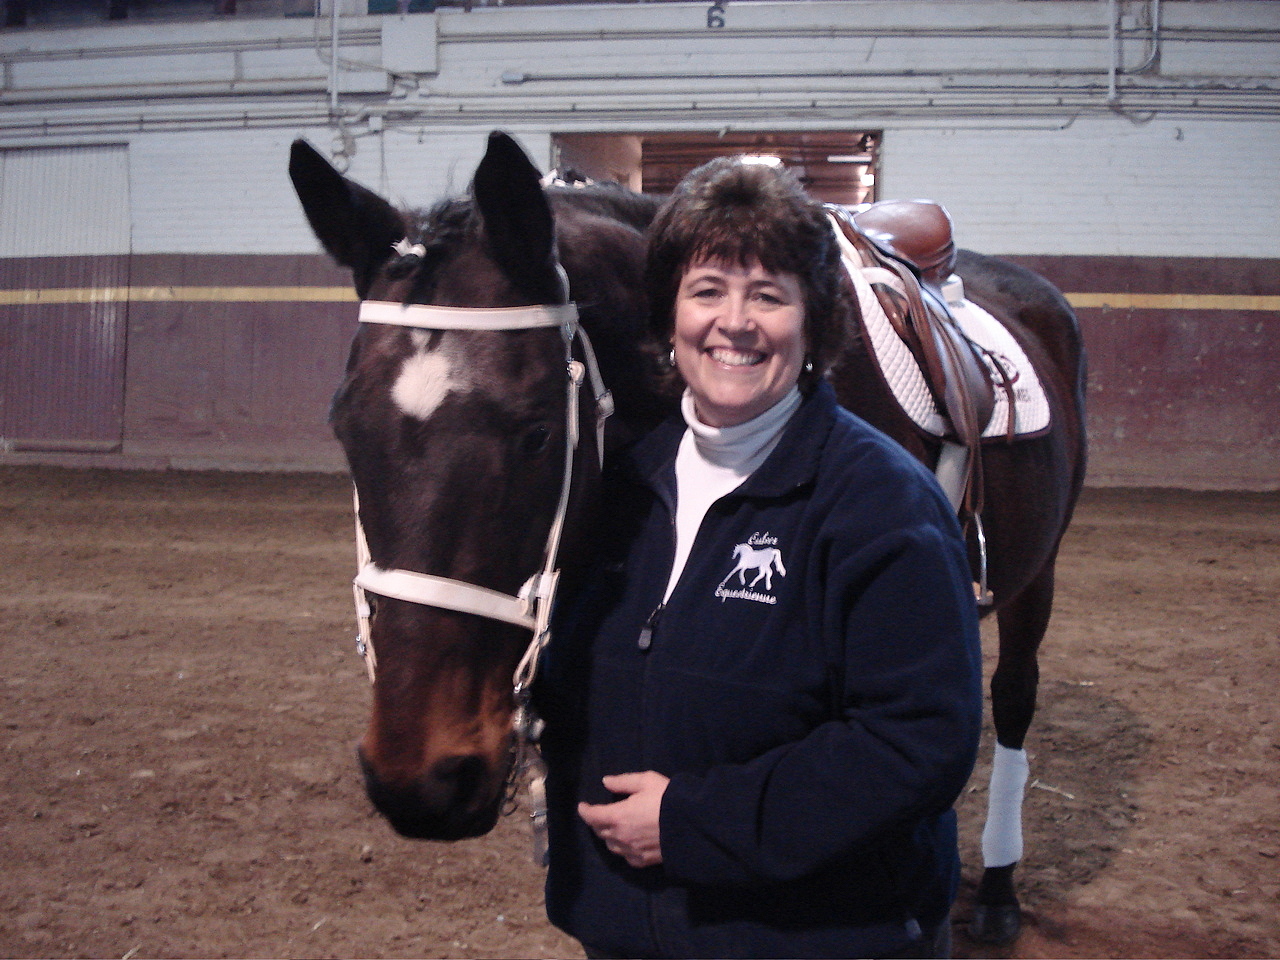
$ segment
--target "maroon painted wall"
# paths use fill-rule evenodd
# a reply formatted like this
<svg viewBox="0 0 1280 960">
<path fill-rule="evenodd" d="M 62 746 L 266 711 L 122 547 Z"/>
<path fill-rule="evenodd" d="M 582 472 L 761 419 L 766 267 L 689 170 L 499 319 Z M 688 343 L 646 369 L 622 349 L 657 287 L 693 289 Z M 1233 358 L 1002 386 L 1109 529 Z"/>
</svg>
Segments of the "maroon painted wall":
<svg viewBox="0 0 1280 960">
<path fill-rule="evenodd" d="M 5 421 L 2 461 L 120 466 L 342 470 L 344 461 L 327 425 L 327 406 L 341 374 L 355 326 L 354 303 L 335 299 L 350 288 L 349 276 L 320 256 L 163 256 L 130 257 L 126 301 L 112 304 L 119 314 L 122 350 L 119 355 L 119 384 L 113 384 L 118 425 L 114 442 L 88 447 L 66 432 L 49 434 L 43 425 L 80 378 L 94 375 L 84 364 L 74 366 L 50 356 L 44 337 L 55 318 L 81 339 L 89 339 L 96 324 L 88 307 L 78 304 L 0 302 L 0 364 L 6 407 L 13 412 Z M 67 261 L 0 261 L 6 291 L 45 290 L 57 299 L 66 289 Z M 289 299 L 291 288 L 336 290 L 328 301 Z M 93 398 L 86 401 L 82 419 L 94 419 Z M 45 435 L 35 444 L 27 439 L 40 430 Z M 274 299 L 259 299 L 261 290 L 270 291 Z M 24 410 L 27 423 L 14 422 Z"/>
<path fill-rule="evenodd" d="M 1076 307 L 1089 357 L 1088 420 L 1091 451 L 1089 482 L 1094 485 L 1180 486 L 1209 489 L 1280 489 L 1280 309 L 1242 309 L 1237 302 L 1271 297 L 1269 305 L 1280 304 L 1280 260 L 1258 258 L 1010 257 L 1047 277 L 1068 294 L 1109 294 L 1113 305 Z M 1178 293 L 1186 303 L 1173 306 L 1146 306 L 1147 300 Z"/>
<path fill-rule="evenodd" d="M 354 302 L 206 300 L 172 302 L 142 299 L 130 303 L 128 376 L 125 400 L 125 452 L 142 457 L 210 458 L 298 466 L 341 466 L 341 456 L 327 425 L 328 403 L 339 381 L 356 324 Z M 136 289 L 169 284 L 184 288 L 350 287 L 349 274 L 331 267 L 325 258 L 278 256 L 165 256 L 135 256 L 131 283 Z"/>
<path fill-rule="evenodd" d="M 0 305 L 0 434 L 8 445 L 20 444 L 29 449 L 100 451 L 117 449 L 122 441 L 127 309 L 125 301 L 62 297 L 53 302 Z M 128 284 L 128 256 L 101 256 L 77 258 L 35 258 L 0 260 L 0 291 L 21 291 L 39 288 L 62 290 L 116 289 Z"/>
<path fill-rule="evenodd" d="M 113 307 L 116 327 L 127 314 L 126 352 L 95 368 L 66 366 L 63 347 L 51 351 L 38 339 L 57 317 L 63 340 L 86 342 L 107 327 L 103 306 L 17 303 L 13 291 L 64 288 L 83 282 L 83 261 L 0 260 L 0 373 L 4 378 L 0 420 L 11 451 L 0 453 L 0 462 L 289 469 L 342 469 L 342 456 L 326 425 L 327 406 L 341 376 L 356 318 L 347 275 L 320 256 L 168 256 L 132 256 L 127 268 L 130 296 Z M 1280 479 L 1280 259 L 1013 256 L 1086 305 L 1077 307 L 1089 356 L 1090 485 L 1168 486 L 1217 489 L 1278 489 Z M 81 422 L 119 422 L 119 436 L 91 444 L 23 443 L 50 406 L 76 396 Z M 97 393 L 71 390 L 74 377 L 87 377 Z M 1183 296 L 1173 304 L 1151 297 Z M 114 396 L 123 404 L 108 410 Z"/>
</svg>

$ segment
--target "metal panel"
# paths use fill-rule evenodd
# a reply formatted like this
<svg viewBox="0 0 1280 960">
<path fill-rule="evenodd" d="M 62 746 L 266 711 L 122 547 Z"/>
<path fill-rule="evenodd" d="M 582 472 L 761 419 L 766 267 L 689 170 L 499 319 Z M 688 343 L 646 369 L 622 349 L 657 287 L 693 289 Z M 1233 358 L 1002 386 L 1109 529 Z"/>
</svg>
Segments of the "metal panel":
<svg viewBox="0 0 1280 960">
<path fill-rule="evenodd" d="M 8 259 L 0 260 L 0 443 L 11 449 L 104 450 L 119 448 L 122 432 L 128 295 L 129 225 L 127 155 L 123 147 L 6 151 L 0 167 L 0 254 Z"/>
<path fill-rule="evenodd" d="M 129 253 L 130 246 L 129 184 L 127 151 L 124 146 L 49 148 L 4 151 L 0 169 L 0 257 L 58 256 Z"/>
</svg>

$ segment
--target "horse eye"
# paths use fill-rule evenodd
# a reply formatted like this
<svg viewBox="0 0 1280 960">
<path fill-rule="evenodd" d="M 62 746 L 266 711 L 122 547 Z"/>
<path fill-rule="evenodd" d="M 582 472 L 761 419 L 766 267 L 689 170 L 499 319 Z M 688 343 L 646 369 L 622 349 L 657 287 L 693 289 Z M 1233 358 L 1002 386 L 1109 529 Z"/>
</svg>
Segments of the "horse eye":
<svg viewBox="0 0 1280 960">
<path fill-rule="evenodd" d="M 550 430 L 546 424 L 538 424 L 526 431 L 519 441 L 518 448 L 521 455 L 527 457 L 535 457 L 546 451 L 550 440 Z"/>
</svg>

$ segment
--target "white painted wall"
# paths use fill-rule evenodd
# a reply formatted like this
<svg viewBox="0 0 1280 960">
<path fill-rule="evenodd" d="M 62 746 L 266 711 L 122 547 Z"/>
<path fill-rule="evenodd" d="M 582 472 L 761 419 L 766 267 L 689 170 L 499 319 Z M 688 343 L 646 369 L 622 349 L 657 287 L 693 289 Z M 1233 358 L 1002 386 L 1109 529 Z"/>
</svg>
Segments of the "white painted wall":
<svg viewBox="0 0 1280 960">
<path fill-rule="evenodd" d="M 302 245 L 300 238 L 311 235 L 291 193 L 286 170 L 291 131 L 283 130 L 172 133 L 138 137 L 131 142 L 134 253 L 278 253 L 315 248 Z"/>
<path fill-rule="evenodd" d="M 475 169 L 486 149 L 489 126 L 477 126 L 458 129 L 397 129 L 357 140 L 357 152 L 346 174 L 401 205 L 411 207 L 425 207 L 442 198 L 462 194 L 468 189 Z M 546 171 L 550 158 L 550 130 L 505 124 L 501 127 L 516 137 L 539 169 Z"/>
<path fill-rule="evenodd" d="M 936 198 L 951 210 L 961 245 L 994 253 L 1183 256 L 1280 256 L 1280 238 L 1275 211 L 1280 209 L 1280 123 L 1203 120 L 1157 121 L 1138 127 L 1120 118 L 1085 118 L 1065 130 L 956 128 L 936 130 L 886 127 L 880 179 L 881 196 Z M 130 147 L 134 251 L 141 253 L 308 252 L 316 248 L 286 175 L 288 152 L 293 136 L 304 136 L 325 152 L 334 139 L 326 127 L 295 130 L 173 134 L 136 138 Z M 358 139 L 347 174 L 403 206 L 422 206 L 465 191 L 485 147 L 487 128 L 415 133 L 395 130 Z M 510 128 L 543 171 L 550 166 L 550 131 Z"/>
<path fill-rule="evenodd" d="M 343 18 L 338 93 L 346 144 L 328 120 L 333 97 L 326 18 L 1 32 L 0 148 L 128 145 L 133 249 L 140 253 L 290 253 L 316 250 L 286 176 L 288 144 L 298 134 L 345 155 L 351 175 L 399 203 L 419 205 L 465 190 L 492 127 L 516 133 L 541 169 L 549 167 L 552 133 L 744 129 L 883 129 L 880 196 L 932 196 L 951 208 L 964 246 L 1008 254 L 1280 256 L 1273 211 L 1280 209 L 1280 3 L 1165 1 L 1160 71 L 1109 77 L 1110 62 L 1134 68 L 1149 51 L 1144 2 L 1119 2 L 1126 30 L 1116 49 L 1107 34 L 1107 0 L 912 2 L 908 0 L 793 0 L 730 5 L 724 29 L 707 28 L 705 3 L 452 8 L 430 15 Z M 1120 99 L 1108 104 L 1108 83 L 1115 79 Z"/>
<path fill-rule="evenodd" d="M 1184 256 L 1280 256 L 1280 123 L 1199 119 L 1155 120 L 1139 126 L 1119 117 L 1083 118 L 1064 130 L 887 129 L 883 143 L 882 196 L 923 196 L 939 200 L 952 212 L 960 245 L 992 253 Z"/>
<path fill-rule="evenodd" d="M 322 127 L 281 130 L 227 131 L 160 134 L 134 138 L 128 151 L 134 253 L 314 253 L 318 248 L 297 201 L 287 171 L 290 145 L 295 137 L 304 137 L 324 153 L 335 143 L 331 129 Z M 428 133 L 419 136 L 396 132 L 359 139 L 346 174 L 405 207 L 424 207 L 443 197 L 465 192 L 485 147 L 487 130 L 474 130 Z M 41 203 L 58 207 L 59 220 L 73 222 L 84 217 L 83 196 L 50 190 L 42 194 Z M 543 131 L 523 131 L 511 129 L 542 170 L 548 166 L 551 136 Z M 56 248 L 63 256 L 101 252 L 71 236 L 60 239 Z M 13 151 L 12 169 L 22 157 L 25 171 L 40 159 L 42 151 Z"/>
</svg>

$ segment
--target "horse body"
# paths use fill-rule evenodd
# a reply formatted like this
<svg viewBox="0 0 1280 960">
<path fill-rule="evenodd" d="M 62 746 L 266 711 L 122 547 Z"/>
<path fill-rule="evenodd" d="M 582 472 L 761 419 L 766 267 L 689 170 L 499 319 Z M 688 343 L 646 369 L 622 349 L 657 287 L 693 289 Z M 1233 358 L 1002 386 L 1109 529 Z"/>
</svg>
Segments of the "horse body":
<svg viewBox="0 0 1280 960">
<path fill-rule="evenodd" d="M 376 564 L 462 580 L 512 595 L 538 566 L 562 476 L 566 440 L 563 338 L 554 330 L 483 333 L 407 329 L 362 323 L 333 406 L 332 422 L 350 463 L 369 551 Z M 618 407 L 604 441 L 604 455 L 647 430 L 676 408 L 651 388 L 640 337 L 645 324 L 643 228 L 658 206 L 656 200 L 616 189 L 541 189 L 537 171 L 511 139 L 494 133 L 474 179 L 472 200 L 449 201 L 424 214 L 405 214 L 337 173 L 305 143 L 295 143 L 289 171 L 313 228 L 330 255 L 351 270 L 360 299 L 482 308 L 564 303 L 563 271 Z M 512 760 L 513 672 L 530 635 L 517 625 L 377 596 L 370 629 L 379 660 L 371 721 L 359 749 L 370 797 L 398 831 L 408 836 L 450 839 L 486 832 L 496 820 Z M 983 445 L 989 577 L 1000 629 L 1000 659 L 991 685 L 997 738 L 1005 749 L 1020 750 L 1034 712 L 1038 650 L 1052 607 L 1054 561 L 1084 475 L 1083 352 L 1074 316 L 1059 293 L 1040 277 L 1008 263 L 962 251 L 956 265 L 970 299 L 1005 321 L 1041 374 L 1052 409 L 1052 428 L 1040 438 Z M 856 346 L 831 375 L 841 401 L 932 467 L 939 443 L 916 429 L 888 395 L 868 354 Z M 590 529 L 599 453 L 590 442 L 575 459 L 563 554 L 574 557 Z M 988 937 L 1007 939 L 1015 934 L 1018 912 L 1011 879 L 1013 864 L 988 864 L 981 891 Z M 771 558 L 736 558 L 759 577 L 775 569 Z M 590 434 L 591 398 L 584 398 L 581 431 Z"/>
</svg>

